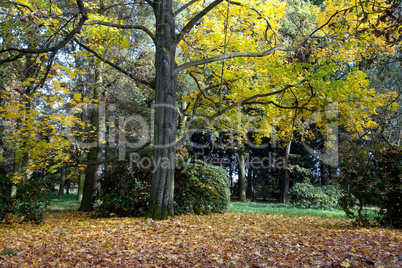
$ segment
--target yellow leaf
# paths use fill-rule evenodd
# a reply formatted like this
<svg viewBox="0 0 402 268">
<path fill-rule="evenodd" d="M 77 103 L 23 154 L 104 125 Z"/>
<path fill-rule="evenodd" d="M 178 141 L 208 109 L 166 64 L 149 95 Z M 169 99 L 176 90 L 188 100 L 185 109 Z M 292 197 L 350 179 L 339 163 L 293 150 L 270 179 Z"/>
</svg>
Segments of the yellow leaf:
<svg viewBox="0 0 402 268">
<path fill-rule="evenodd" d="M 347 261 L 343 261 L 341 264 L 342 267 L 346 267 L 346 268 L 350 267 L 350 265 Z"/>
<path fill-rule="evenodd" d="M 25 86 L 29 86 L 30 82 L 29 81 L 25 81 L 21 83 L 23 84 L 21 85 Z"/>
<path fill-rule="evenodd" d="M 77 102 L 81 101 L 81 94 L 77 93 L 74 93 L 74 98 Z"/>
</svg>

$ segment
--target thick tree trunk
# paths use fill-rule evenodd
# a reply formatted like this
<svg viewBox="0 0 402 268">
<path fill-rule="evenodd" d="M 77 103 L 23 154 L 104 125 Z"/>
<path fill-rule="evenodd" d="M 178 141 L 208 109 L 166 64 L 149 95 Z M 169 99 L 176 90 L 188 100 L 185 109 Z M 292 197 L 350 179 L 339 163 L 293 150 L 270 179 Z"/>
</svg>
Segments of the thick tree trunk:
<svg viewBox="0 0 402 268">
<path fill-rule="evenodd" d="M 96 176 L 98 169 L 99 165 L 88 165 L 85 170 L 85 178 L 81 203 L 79 210 L 80 211 L 88 212 L 93 210 L 93 204 L 92 200 Z M 97 162 L 99 159 L 99 155 L 101 151 L 100 147 L 99 138 L 99 129 L 100 131 L 99 121 L 100 121 L 98 109 L 92 109 L 90 116 L 90 120 L 91 124 L 94 128 L 93 136 L 89 139 L 92 143 L 96 142 L 96 145 L 91 147 L 89 150 L 87 158 L 88 162 Z M 93 98 L 95 100 L 99 100 L 101 95 L 102 80 L 102 69 L 100 65 L 97 65 L 95 72 L 95 83 Z"/>
<path fill-rule="evenodd" d="M 246 201 L 246 183 L 245 164 L 245 153 L 244 149 L 240 149 L 238 153 L 238 157 L 239 161 L 238 166 L 238 176 L 239 192 L 238 197 L 239 195 L 239 201 L 244 202 Z"/>
<path fill-rule="evenodd" d="M 281 168 L 280 173 L 281 190 L 280 195 L 280 203 L 285 203 L 286 205 L 289 201 L 289 197 L 288 195 L 290 180 L 288 170 L 288 164 L 290 152 L 291 145 L 291 141 L 289 142 L 288 142 L 285 149 L 284 162 L 284 166 Z"/>
<path fill-rule="evenodd" d="M 77 201 L 82 201 L 83 196 L 83 192 L 85 181 L 85 170 L 79 170 L 79 181 L 77 197 Z"/>
<path fill-rule="evenodd" d="M 175 64 L 176 45 L 175 36 L 175 21 L 172 9 L 172 1 L 155 1 L 154 8 L 156 20 L 156 60 L 155 64 L 156 68 L 156 94 L 155 98 L 156 102 L 154 122 L 154 157 L 155 171 L 152 178 L 151 192 L 150 201 L 146 217 L 158 220 L 166 219 L 169 216 L 174 216 L 173 196 L 174 192 L 174 183 L 175 161 L 176 148 L 175 147 L 177 122 L 176 99 L 176 88 L 177 76 L 174 72 Z"/>
<path fill-rule="evenodd" d="M 82 211 L 87 212 L 92 211 L 93 208 L 92 199 L 94 187 L 95 175 L 97 168 L 97 166 L 93 165 L 88 165 L 85 170 L 85 178 L 82 197 L 81 204 L 79 210 L 80 211 Z M 88 154 L 88 161 L 93 162 L 99 161 L 98 160 L 98 152 L 99 148 L 95 147 L 91 147 Z"/>
</svg>

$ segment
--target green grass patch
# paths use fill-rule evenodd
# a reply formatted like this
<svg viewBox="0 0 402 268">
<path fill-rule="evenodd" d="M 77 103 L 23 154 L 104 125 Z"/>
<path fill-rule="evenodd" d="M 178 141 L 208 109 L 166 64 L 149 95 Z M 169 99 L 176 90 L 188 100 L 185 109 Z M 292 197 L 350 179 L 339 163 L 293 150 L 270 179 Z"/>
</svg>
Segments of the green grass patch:
<svg viewBox="0 0 402 268">
<path fill-rule="evenodd" d="M 50 197 L 50 204 L 45 209 L 46 212 L 59 212 L 74 211 L 78 209 L 81 201 L 77 201 L 77 195 L 75 194 L 70 194 L 68 195 L 64 195 L 64 199 L 60 199 L 55 195 Z"/>
<path fill-rule="evenodd" d="M 328 211 L 330 210 L 310 209 L 299 209 L 287 204 L 270 203 L 262 202 L 240 202 L 236 201 L 229 204 L 228 211 L 231 212 L 258 213 L 271 214 L 281 215 L 294 217 L 307 216 L 327 218 L 331 217 L 340 218 L 346 218 L 344 211 L 340 210 Z"/>
<path fill-rule="evenodd" d="M 331 217 L 340 218 L 346 218 L 344 211 L 340 210 L 328 211 L 330 210 L 310 209 L 299 209 L 287 204 L 272 203 L 262 202 L 249 202 L 251 201 L 244 202 L 232 201 L 229 205 L 228 212 L 258 213 L 281 215 L 294 217 L 307 216 L 327 218 Z M 77 198 L 76 194 L 72 194 L 68 195 L 65 195 L 63 199 L 58 199 L 57 196 L 51 196 L 50 205 L 46 208 L 46 212 L 59 212 L 74 211 L 79 208 L 80 202 L 75 199 Z"/>
</svg>

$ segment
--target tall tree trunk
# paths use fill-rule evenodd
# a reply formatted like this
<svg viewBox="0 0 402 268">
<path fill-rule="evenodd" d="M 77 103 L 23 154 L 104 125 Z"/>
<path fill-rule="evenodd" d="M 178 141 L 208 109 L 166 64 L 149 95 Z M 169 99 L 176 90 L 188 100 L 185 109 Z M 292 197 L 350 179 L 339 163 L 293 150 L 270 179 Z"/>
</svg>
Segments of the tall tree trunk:
<svg viewBox="0 0 402 268">
<path fill-rule="evenodd" d="M 284 161 L 284 166 L 281 168 L 280 173 L 281 190 L 280 195 L 280 203 L 285 203 L 286 205 L 289 201 L 289 197 L 288 194 L 290 181 L 288 169 L 288 164 L 291 146 L 291 141 L 289 141 L 286 146 L 285 148 Z"/>
<path fill-rule="evenodd" d="M 65 188 L 66 192 L 65 193 L 66 195 L 70 195 L 71 183 L 71 182 L 68 178 L 65 182 Z"/>
<path fill-rule="evenodd" d="M 61 180 L 59 189 L 59 193 L 58 197 L 59 199 L 63 199 L 64 197 L 65 184 L 66 176 L 66 171 L 64 166 L 62 166 L 61 171 Z"/>
<path fill-rule="evenodd" d="M 85 181 L 85 170 L 79 170 L 79 182 L 77 196 L 77 201 L 82 201 L 83 196 L 83 192 Z"/>
<path fill-rule="evenodd" d="M 239 162 L 238 165 L 238 174 L 239 194 L 239 201 L 244 202 L 246 201 L 246 183 L 245 164 L 245 152 L 244 148 L 241 148 L 238 153 Z"/>
<path fill-rule="evenodd" d="M 84 212 L 92 211 L 93 207 L 93 203 L 92 200 L 96 176 L 98 169 L 99 165 L 88 165 L 85 170 L 85 178 L 82 197 L 81 203 L 79 211 L 86 211 Z M 88 162 L 97 162 L 99 159 L 100 150 L 99 137 L 100 126 L 99 125 L 99 112 L 98 108 L 96 108 L 91 110 L 90 116 L 90 120 L 91 124 L 94 128 L 94 133 L 89 139 L 91 143 L 95 143 L 95 146 L 91 146 L 88 153 L 87 158 Z M 99 100 L 101 95 L 102 80 L 102 69 L 100 64 L 96 65 L 95 74 L 95 84 L 93 96 L 93 100 Z"/>
<path fill-rule="evenodd" d="M 95 176 L 97 168 L 97 166 L 95 165 L 88 165 L 85 170 L 85 178 L 82 197 L 81 204 L 79 210 L 80 211 L 82 211 L 87 212 L 92 211 L 93 207 L 92 199 L 93 195 Z M 95 147 L 91 147 L 88 154 L 88 161 L 93 162 L 98 161 L 98 149 L 100 148 Z"/>
<path fill-rule="evenodd" d="M 328 173 L 326 173 L 330 170 L 328 170 L 328 166 L 322 161 L 320 163 L 320 176 L 321 186 L 325 186 L 328 185 Z"/>
<path fill-rule="evenodd" d="M 156 165 L 152 180 L 150 201 L 146 217 L 158 220 L 165 219 L 169 216 L 174 216 L 173 196 L 174 192 L 174 183 L 175 161 L 176 147 L 175 149 L 177 112 L 176 109 L 176 90 L 177 76 L 174 71 L 175 65 L 176 44 L 175 35 L 175 21 L 173 12 L 172 1 L 154 1 L 154 7 L 156 22 L 156 56 L 155 60 L 156 72 L 156 82 L 155 103 L 158 105 L 155 107 L 154 128 L 154 164 Z"/>
</svg>

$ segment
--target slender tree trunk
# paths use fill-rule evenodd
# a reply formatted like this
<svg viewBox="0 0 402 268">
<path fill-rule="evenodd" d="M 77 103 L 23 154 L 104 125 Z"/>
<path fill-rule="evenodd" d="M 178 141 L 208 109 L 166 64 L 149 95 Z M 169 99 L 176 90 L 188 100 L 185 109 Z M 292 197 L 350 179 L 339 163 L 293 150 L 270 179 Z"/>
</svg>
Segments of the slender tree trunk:
<svg viewBox="0 0 402 268">
<path fill-rule="evenodd" d="M 65 185 L 66 193 L 64 194 L 69 195 L 70 193 L 71 185 L 71 181 L 70 180 L 66 180 L 65 183 Z"/>
<path fill-rule="evenodd" d="M 244 148 L 241 148 L 238 153 L 239 162 L 238 165 L 238 171 L 239 195 L 239 201 L 244 202 L 246 201 L 246 183 L 245 164 L 245 153 Z"/>
<path fill-rule="evenodd" d="M 280 173 L 281 188 L 280 199 L 280 203 L 285 203 L 286 205 L 289 201 L 289 197 L 288 195 L 290 180 L 288 170 L 288 164 L 290 152 L 291 145 L 291 141 L 287 143 L 285 151 L 284 162 L 284 166 L 281 168 Z"/>
<path fill-rule="evenodd" d="M 175 146 L 177 122 L 176 99 L 176 90 L 177 76 L 174 72 L 176 48 L 175 33 L 175 22 L 172 5 L 172 1 L 154 1 L 154 7 L 156 22 L 156 57 L 155 61 L 156 71 L 156 84 L 155 103 L 158 104 L 155 108 L 154 127 L 154 164 L 156 165 L 152 180 L 150 201 L 146 217 L 158 220 L 166 219 L 169 216 L 174 216 L 173 196 L 174 192 L 174 183 L 175 161 L 176 150 Z"/>
<path fill-rule="evenodd" d="M 64 166 L 62 166 L 61 173 L 61 182 L 60 184 L 58 197 L 59 199 L 63 199 L 64 197 L 65 185 L 66 175 L 66 171 Z"/>
</svg>

